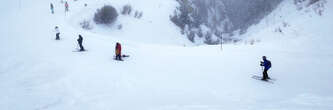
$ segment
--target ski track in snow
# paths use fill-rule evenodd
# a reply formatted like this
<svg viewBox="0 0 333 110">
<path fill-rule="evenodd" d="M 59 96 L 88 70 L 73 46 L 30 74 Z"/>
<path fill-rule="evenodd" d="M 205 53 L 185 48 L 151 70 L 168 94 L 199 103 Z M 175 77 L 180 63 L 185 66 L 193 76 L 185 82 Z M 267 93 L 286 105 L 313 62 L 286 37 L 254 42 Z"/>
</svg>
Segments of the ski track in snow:
<svg viewBox="0 0 333 110">
<path fill-rule="evenodd" d="M 284 36 L 272 32 L 270 28 L 264 29 L 254 36 L 266 41 L 255 45 L 225 45 L 222 52 L 219 46 L 194 46 L 186 40 L 169 20 L 169 15 L 177 3 L 173 1 L 155 0 L 128 0 L 94 1 L 80 0 L 75 2 L 69 0 L 70 10 L 65 16 L 62 4 L 57 0 L 36 0 L 31 2 L 23 1 L 19 7 L 17 1 L 7 1 L 0 5 L 9 11 L 0 10 L 4 16 L 0 18 L 0 34 L 0 53 L 0 110 L 107 110 L 111 109 L 126 110 L 219 110 L 223 109 L 244 110 L 328 110 L 332 109 L 333 97 L 332 80 L 333 52 L 330 43 L 332 41 L 331 34 L 327 28 L 332 29 L 332 23 L 326 24 L 333 16 L 330 1 L 327 7 L 327 15 L 322 18 L 313 17 L 314 21 L 305 16 L 306 22 L 313 22 L 317 20 L 319 24 L 302 24 L 302 22 L 291 19 L 291 30 L 286 32 Z M 126 3 L 132 4 L 133 8 L 144 12 L 142 19 L 136 19 L 130 16 L 120 16 L 116 24 L 121 24 L 125 27 L 121 30 L 111 27 L 110 31 L 101 26 L 95 26 L 93 30 L 88 31 L 80 29 L 79 22 L 84 19 L 91 19 L 96 9 L 105 4 L 112 4 L 119 10 Z M 273 66 L 269 73 L 270 77 L 277 79 L 272 85 L 250 78 L 251 74 L 261 74 L 259 65 L 260 57 L 265 54 L 272 61 Z M 113 60 L 115 42 L 121 42 L 123 47 L 123 53 L 131 55 L 125 62 L 119 62 Z M 79 33 L 84 36 L 84 45 L 88 52 L 71 52 L 77 48 L 76 39 Z M 54 41 L 55 33 L 52 31 L 55 25 L 59 26 L 62 40 Z M 55 3 L 55 15 L 50 15 L 49 2 Z M 88 7 L 83 7 L 83 3 L 88 3 Z M 312 36 L 321 36 L 324 38 L 316 38 Z M 325 28 L 321 32 L 320 25 Z M 316 31 L 320 32 L 308 34 Z"/>
</svg>

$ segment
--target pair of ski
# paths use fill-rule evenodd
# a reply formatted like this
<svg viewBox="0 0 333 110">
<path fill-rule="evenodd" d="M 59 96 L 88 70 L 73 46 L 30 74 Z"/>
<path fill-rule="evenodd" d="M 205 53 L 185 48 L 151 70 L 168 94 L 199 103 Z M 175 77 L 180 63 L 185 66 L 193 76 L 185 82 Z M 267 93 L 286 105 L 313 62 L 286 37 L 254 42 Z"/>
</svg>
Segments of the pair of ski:
<svg viewBox="0 0 333 110">
<path fill-rule="evenodd" d="M 131 57 L 128 55 L 124 55 L 120 56 L 122 57 L 122 60 L 120 60 L 116 59 L 116 56 L 113 57 L 114 60 L 119 61 L 125 61 L 123 59 L 126 58 Z"/>
<path fill-rule="evenodd" d="M 86 52 L 88 50 L 81 51 L 78 49 L 75 50 L 71 52 Z M 123 55 L 120 57 L 125 58 L 127 58 L 131 56 L 129 55 Z M 119 61 L 124 61 L 122 60 L 117 60 L 115 55 L 114 57 L 113 55 L 113 59 Z"/>
<path fill-rule="evenodd" d="M 82 51 L 78 50 L 75 50 L 71 52 L 87 52 L 87 50 Z"/>
<path fill-rule="evenodd" d="M 277 80 L 273 78 L 272 78 L 264 80 L 261 79 L 264 77 L 254 74 L 253 73 L 251 78 L 265 82 L 273 84 L 275 83 L 273 82 Z"/>
</svg>

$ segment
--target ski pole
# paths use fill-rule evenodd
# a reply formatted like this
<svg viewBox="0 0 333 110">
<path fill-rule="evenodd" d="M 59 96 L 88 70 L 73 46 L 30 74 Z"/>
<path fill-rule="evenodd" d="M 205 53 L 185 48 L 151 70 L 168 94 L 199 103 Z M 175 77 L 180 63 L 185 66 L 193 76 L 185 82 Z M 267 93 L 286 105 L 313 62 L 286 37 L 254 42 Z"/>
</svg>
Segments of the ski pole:
<svg viewBox="0 0 333 110">
<path fill-rule="evenodd" d="M 264 71 L 264 68 L 262 64 L 262 61 L 260 62 L 261 70 Z"/>
<path fill-rule="evenodd" d="M 262 65 L 261 68 L 262 72 L 264 69 L 264 67 Z"/>
</svg>

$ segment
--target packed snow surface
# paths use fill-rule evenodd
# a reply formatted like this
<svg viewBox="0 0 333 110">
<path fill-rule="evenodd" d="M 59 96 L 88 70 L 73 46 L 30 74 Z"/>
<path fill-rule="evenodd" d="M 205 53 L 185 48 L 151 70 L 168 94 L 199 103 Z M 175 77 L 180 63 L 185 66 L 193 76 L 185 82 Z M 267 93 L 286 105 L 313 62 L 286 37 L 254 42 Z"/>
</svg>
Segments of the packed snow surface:
<svg viewBox="0 0 333 110">
<path fill-rule="evenodd" d="M 253 45 L 241 43 L 223 45 L 223 50 L 218 46 L 195 46 L 179 33 L 179 29 L 169 20 L 169 16 L 177 5 L 174 0 L 87 0 L 69 1 L 69 12 L 65 13 L 63 5 L 59 0 L 7 0 L 1 2 L 0 33 L 0 110 L 138 110 L 274 110 L 333 110 L 333 69 L 333 49 L 332 45 L 333 39 L 333 6 L 331 1 L 327 1 L 325 13 L 321 17 L 311 12 L 304 13 L 296 11 L 291 0 L 287 0 L 282 3 L 279 9 L 265 19 L 266 23 L 259 24 L 249 31 L 245 39 L 256 39 L 262 41 Z M 130 16 L 120 15 L 115 24 L 109 27 L 95 25 L 92 30 L 81 29 L 79 23 L 84 20 L 91 20 L 96 10 L 106 4 L 111 4 L 120 12 L 123 5 L 130 4 L 136 10 L 143 11 L 143 16 L 140 20 Z M 261 75 L 261 68 L 259 62 L 264 54 L 272 61 L 272 68 L 269 72 L 270 77 L 276 79 L 270 83 L 252 79 L 252 74 Z M 123 62 L 113 60 L 115 42 L 121 42 L 123 49 L 123 53 L 131 56 Z M 84 45 L 88 52 L 73 52 L 77 47 L 76 40 L 80 33 L 84 38 Z M 274 32 L 277 24 L 287 21 L 290 26 L 283 29 L 283 33 Z M 54 28 L 57 24 L 61 30 L 61 40 L 56 42 Z M 51 14 L 49 6 L 51 2 L 55 5 L 55 14 Z M 116 29 L 119 24 L 124 27 L 120 30 Z M 88 6 L 84 7 L 85 2 Z"/>
</svg>

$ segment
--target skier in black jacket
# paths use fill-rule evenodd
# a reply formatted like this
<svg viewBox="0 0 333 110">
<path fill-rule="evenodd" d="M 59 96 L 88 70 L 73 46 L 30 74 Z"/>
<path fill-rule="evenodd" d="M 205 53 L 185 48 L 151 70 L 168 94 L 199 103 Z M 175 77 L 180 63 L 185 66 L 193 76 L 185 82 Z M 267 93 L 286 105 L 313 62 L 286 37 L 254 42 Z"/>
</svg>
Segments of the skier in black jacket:
<svg viewBox="0 0 333 110">
<path fill-rule="evenodd" d="M 83 38 L 80 34 L 78 39 L 77 39 L 80 49 L 79 51 L 85 51 L 85 50 L 82 44 L 83 42 Z"/>
</svg>

